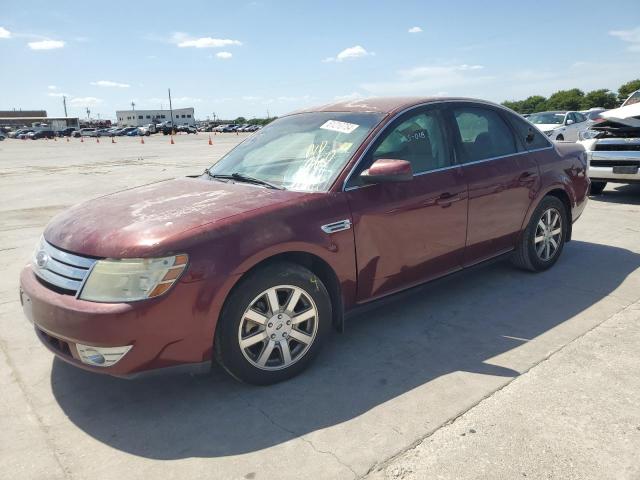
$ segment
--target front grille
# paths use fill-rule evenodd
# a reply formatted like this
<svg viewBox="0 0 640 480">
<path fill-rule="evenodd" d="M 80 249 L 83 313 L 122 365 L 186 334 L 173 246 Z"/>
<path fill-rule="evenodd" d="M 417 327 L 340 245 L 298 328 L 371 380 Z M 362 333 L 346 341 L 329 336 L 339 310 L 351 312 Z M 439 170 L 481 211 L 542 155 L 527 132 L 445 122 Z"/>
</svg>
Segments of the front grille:
<svg viewBox="0 0 640 480">
<path fill-rule="evenodd" d="M 605 143 L 601 144 L 597 142 L 594 148 L 594 151 L 640 151 L 640 143 L 627 143 L 613 144 Z"/>
<path fill-rule="evenodd" d="M 78 292 L 90 270 L 97 260 L 92 258 L 76 255 L 59 249 L 42 239 L 39 249 L 36 253 L 32 264 L 34 272 L 44 284 L 57 291 L 74 295 Z"/>
<path fill-rule="evenodd" d="M 626 166 L 640 166 L 640 160 L 612 160 L 590 160 L 590 166 L 597 167 L 603 167 Z"/>
</svg>

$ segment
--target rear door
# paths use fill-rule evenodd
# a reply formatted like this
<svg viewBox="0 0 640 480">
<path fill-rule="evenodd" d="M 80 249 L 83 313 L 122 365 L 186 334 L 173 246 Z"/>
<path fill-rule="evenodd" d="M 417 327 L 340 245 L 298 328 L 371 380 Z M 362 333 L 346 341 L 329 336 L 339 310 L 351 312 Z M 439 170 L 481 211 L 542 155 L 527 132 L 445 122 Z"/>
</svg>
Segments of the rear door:
<svg viewBox="0 0 640 480">
<path fill-rule="evenodd" d="M 467 210 L 467 187 L 461 167 L 455 164 L 443 111 L 434 107 L 423 107 L 406 113 L 390 124 L 373 144 L 349 178 L 346 190 L 353 216 L 358 272 L 358 300 L 363 301 L 414 285 L 461 268 L 466 238 Z M 358 175 L 379 158 L 406 160 L 411 163 L 414 176 L 410 182 L 369 184 L 362 183 Z"/>
<path fill-rule="evenodd" d="M 539 172 L 535 160 L 516 139 L 512 130 L 503 117 L 504 113 L 499 108 L 471 103 L 453 105 L 449 116 L 456 134 L 456 148 L 458 161 L 462 163 L 464 175 L 469 186 L 468 223 L 464 265 L 468 266 L 513 249 L 516 238 L 521 229 L 523 219 L 532 201 L 533 191 L 539 180 Z"/>
</svg>

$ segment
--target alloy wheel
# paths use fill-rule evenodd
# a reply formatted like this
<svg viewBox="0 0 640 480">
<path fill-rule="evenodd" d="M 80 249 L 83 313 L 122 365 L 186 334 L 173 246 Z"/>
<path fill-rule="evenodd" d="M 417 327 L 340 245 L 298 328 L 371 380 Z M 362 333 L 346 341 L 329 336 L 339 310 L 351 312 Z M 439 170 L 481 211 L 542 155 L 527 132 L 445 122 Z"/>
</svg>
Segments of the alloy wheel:
<svg viewBox="0 0 640 480">
<path fill-rule="evenodd" d="M 238 340 L 240 348 L 245 358 L 255 367 L 265 370 L 280 370 L 290 366 L 302 358 L 307 353 L 315 338 L 318 328 L 318 310 L 311 296 L 302 288 L 290 285 L 279 285 L 267 289 L 253 299 L 245 311 L 239 325 Z"/>
<path fill-rule="evenodd" d="M 544 211 L 537 224 L 534 239 L 534 248 L 539 259 L 546 262 L 553 258 L 558 251 L 562 237 L 562 217 L 557 209 L 552 207 Z"/>
</svg>

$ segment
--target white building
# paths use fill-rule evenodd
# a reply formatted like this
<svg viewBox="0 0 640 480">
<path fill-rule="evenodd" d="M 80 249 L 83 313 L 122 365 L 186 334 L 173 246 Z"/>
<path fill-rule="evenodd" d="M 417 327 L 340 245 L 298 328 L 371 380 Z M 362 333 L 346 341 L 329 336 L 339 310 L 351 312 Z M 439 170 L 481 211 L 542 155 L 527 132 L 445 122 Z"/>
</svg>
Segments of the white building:
<svg viewBox="0 0 640 480">
<path fill-rule="evenodd" d="M 116 118 L 118 125 L 122 127 L 129 126 L 143 126 L 152 123 L 161 123 L 167 121 L 171 121 L 171 110 L 134 110 L 116 111 Z M 186 124 L 191 126 L 195 125 L 194 108 L 181 108 L 179 109 L 173 109 L 173 117 L 174 125 L 178 126 Z"/>
</svg>

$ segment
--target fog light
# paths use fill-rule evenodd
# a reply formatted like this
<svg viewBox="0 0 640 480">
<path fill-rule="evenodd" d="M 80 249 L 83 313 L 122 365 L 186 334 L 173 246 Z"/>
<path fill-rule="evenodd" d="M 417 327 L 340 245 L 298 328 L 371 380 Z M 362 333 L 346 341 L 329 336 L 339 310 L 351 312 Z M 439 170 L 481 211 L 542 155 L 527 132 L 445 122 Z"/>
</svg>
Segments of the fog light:
<svg viewBox="0 0 640 480">
<path fill-rule="evenodd" d="M 113 365 L 123 358 L 126 353 L 132 348 L 132 346 L 110 347 L 100 347 L 76 344 L 76 347 L 81 361 L 86 364 L 94 366 L 104 367 L 108 367 Z"/>
</svg>

